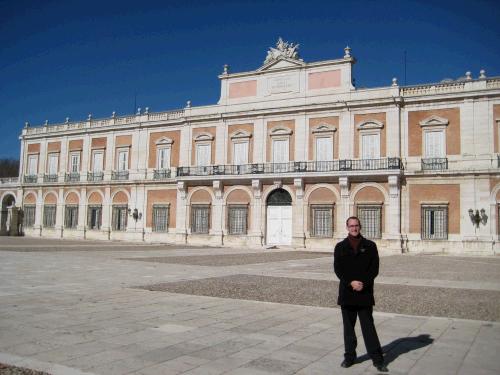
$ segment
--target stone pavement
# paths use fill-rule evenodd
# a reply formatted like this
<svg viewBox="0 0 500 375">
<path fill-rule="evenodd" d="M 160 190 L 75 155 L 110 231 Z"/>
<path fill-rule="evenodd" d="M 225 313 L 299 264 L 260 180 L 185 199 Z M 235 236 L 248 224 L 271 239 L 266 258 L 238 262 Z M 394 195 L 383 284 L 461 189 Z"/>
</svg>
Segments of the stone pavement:
<svg viewBox="0 0 500 375">
<path fill-rule="evenodd" d="M 60 374 L 126 374 L 145 375 L 168 374 L 226 374 L 241 375 L 290 374 L 377 374 L 365 354 L 363 341 L 359 332 L 358 361 L 351 369 L 340 369 L 343 352 L 341 315 L 339 309 L 145 290 L 136 287 L 160 283 L 186 281 L 235 275 L 261 275 L 334 281 L 330 257 L 311 258 L 233 265 L 208 265 L 136 261 L 125 258 L 172 257 L 210 255 L 223 257 L 230 254 L 267 253 L 271 250 L 175 247 L 113 243 L 96 243 L 18 238 L 0 239 L 0 362 Z M 403 315 L 388 312 L 376 312 L 374 316 L 391 374 L 500 374 L 500 322 Z M 442 258 L 399 256 L 401 274 L 382 270 L 378 283 L 430 286 L 451 282 L 451 288 L 499 291 L 498 258 L 444 258 L 449 266 L 441 275 L 410 270 L 425 270 Z M 482 272 L 488 280 L 481 279 Z"/>
</svg>

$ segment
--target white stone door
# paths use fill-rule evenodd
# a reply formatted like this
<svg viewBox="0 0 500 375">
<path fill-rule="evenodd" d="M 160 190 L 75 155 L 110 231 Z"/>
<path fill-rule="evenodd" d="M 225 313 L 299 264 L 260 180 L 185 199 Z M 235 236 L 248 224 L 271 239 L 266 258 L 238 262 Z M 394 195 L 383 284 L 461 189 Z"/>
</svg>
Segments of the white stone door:
<svg viewBox="0 0 500 375">
<path fill-rule="evenodd" d="M 267 206 L 267 245 L 291 245 L 292 239 L 292 206 Z"/>
</svg>

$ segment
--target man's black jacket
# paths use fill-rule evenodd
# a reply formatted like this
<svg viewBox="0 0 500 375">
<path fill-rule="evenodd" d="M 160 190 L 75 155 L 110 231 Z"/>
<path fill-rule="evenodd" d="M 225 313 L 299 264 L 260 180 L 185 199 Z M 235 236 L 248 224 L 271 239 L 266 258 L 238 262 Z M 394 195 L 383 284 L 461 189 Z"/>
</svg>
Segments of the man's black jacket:
<svg viewBox="0 0 500 375">
<path fill-rule="evenodd" d="M 348 238 L 336 244 L 334 252 L 334 271 L 340 281 L 339 288 L 338 304 L 342 306 L 371 306 L 375 305 L 373 290 L 374 280 L 378 274 L 379 270 L 379 259 L 377 247 L 374 242 L 362 237 L 357 253 L 352 249 Z M 355 280 L 363 282 L 363 289 L 360 291 L 354 291 L 350 284 Z"/>
</svg>

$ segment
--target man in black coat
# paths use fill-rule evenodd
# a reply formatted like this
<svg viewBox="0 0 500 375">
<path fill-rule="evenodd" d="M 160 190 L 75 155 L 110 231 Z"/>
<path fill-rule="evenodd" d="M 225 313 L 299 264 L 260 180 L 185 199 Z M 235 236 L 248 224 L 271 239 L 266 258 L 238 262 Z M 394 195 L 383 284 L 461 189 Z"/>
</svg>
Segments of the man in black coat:
<svg viewBox="0 0 500 375">
<path fill-rule="evenodd" d="M 345 354 L 341 366 L 346 368 L 355 364 L 357 340 L 355 332 L 355 326 L 358 315 L 360 321 L 362 333 L 367 351 L 377 370 L 384 372 L 388 371 L 385 365 L 382 351 L 374 323 L 372 314 L 375 303 L 374 298 L 374 281 L 379 271 L 379 258 L 376 244 L 360 235 L 361 225 L 360 220 L 356 217 L 349 217 L 346 222 L 348 236 L 334 247 L 334 271 L 340 281 L 338 303 L 341 307 L 343 321 Z"/>
</svg>

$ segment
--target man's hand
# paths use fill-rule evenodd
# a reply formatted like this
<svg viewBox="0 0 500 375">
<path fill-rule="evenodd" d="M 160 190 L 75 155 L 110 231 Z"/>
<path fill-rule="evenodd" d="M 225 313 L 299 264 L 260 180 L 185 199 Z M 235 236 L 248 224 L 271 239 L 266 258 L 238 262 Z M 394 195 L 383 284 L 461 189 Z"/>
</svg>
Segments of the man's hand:
<svg viewBox="0 0 500 375">
<path fill-rule="evenodd" d="M 357 291 L 361 291 L 363 288 L 363 283 L 360 281 L 355 281 L 357 280 L 353 281 L 352 280 L 351 284 L 350 284 L 353 289 L 353 290 Z"/>
</svg>

